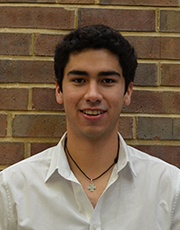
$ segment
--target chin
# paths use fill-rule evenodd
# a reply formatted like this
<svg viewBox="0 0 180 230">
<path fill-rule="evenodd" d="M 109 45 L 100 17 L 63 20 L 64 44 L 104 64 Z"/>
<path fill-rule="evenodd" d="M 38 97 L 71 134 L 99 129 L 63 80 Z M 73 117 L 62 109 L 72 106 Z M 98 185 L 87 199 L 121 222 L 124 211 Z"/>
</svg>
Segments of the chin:
<svg viewBox="0 0 180 230">
<path fill-rule="evenodd" d="M 97 140 L 105 137 L 106 133 L 107 132 L 105 132 L 101 130 L 102 131 L 98 130 L 95 130 L 95 127 L 93 130 L 89 130 L 83 133 L 84 137 L 89 139 L 90 140 Z"/>
</svg>

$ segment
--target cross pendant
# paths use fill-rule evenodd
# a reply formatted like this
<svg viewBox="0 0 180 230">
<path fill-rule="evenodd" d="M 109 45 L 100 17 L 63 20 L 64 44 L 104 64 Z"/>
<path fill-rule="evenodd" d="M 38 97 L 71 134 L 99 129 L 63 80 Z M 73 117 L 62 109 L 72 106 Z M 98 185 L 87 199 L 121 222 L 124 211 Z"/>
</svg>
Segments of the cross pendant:
<svg viewBox="0 0 180 230">
<path fill-rule="evenodd" d="M 96 187 L 93 183 L 93 181 L 92 179 L 89 187 L 88 185 L 88 189 L 92 192 L 96 189 Z"/>
</svg>

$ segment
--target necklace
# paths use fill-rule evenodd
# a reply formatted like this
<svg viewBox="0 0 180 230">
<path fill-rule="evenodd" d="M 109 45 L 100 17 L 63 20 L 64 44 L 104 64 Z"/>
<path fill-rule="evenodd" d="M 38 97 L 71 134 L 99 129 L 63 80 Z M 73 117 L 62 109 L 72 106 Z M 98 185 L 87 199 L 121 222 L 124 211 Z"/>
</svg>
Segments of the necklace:
<svg viewBox="0 0 180 230">
<path fill-rule="evenodd" d="M 90 180 L 90 186 L 89 184 L 88 188 L 92 193 L 96 188 L 96 187 L 93 182 L 94 181 L 100 178 L 101 177 L 112 168 L 113 165 L 117 163 L 118 159 L 119 151 L 119 143 L 118 146 L 118 150 L 116 158 L 115 158 L 113 163 L 110 166 L 110 167 L 97 177 L 92 179 L 86 175 L 83 171 L 78 165 L 72 157 L 67 147 L 67 138 L 66 136 L 65 143 L 65 149 L 67 152 L 69 156 L 78 169 L 81 171 L 88 180 Z"/>
</svg>

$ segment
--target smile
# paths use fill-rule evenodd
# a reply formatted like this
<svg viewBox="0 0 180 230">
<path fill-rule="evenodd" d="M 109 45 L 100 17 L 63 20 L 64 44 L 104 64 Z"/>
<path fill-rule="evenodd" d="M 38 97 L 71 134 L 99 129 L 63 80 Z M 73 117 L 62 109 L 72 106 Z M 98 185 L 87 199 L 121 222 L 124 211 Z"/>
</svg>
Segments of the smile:
<svg viewBox="0 0 180 230">
<path fill-rule="evenodd" d="M 87 115 L 90 115 L 94 116 L 99 115 L 105 112 L 101 111 L 102 110 L 83 110 L 82 112 Z"/>
</svg>

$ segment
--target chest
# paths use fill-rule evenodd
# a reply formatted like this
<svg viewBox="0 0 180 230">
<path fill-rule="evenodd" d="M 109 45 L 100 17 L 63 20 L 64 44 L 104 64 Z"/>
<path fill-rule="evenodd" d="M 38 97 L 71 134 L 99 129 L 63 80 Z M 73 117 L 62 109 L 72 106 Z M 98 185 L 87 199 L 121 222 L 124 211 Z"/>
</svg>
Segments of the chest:
<svg viewBox="0 0 180 230">
<path fill-rule="evenodd" d="M 54 229 L 62 230 L 67 229 L 76 229 L 80 230 L 89 229 L 93 229 L 93 226 L 100 230 L 102 229 L 107 230 L 111 229 L 116 230 L 120 229 L 133 230 L 141 229 L 152 230 L 169 230 L 171 222 L 170 213 L 171 215 L 170 204 L 166 201 L 171 201 L 170 197 L 161 196 L 158 204 L 154 198 L 157 197 L 157 189 L 155 189 L 155 193 L 150 192 L 150 188 L 144 188 L 139 190 L 140 186 L 136 185 L 133 180 L 122 180 L 121 177 L 110 186 L 106 187 L 106 183 L 98 181 L 93 182 L 96 188 L 92 193 L 88 188 L 90 182 L 83 184 L 84 189 L 80 184 L 68 181 L 62 180 L 58 183 L 50 182 L 38 192 L 36 187 L 32 187 L 30 193 L 28 193 L 28 186 L 26 196 L 22 196 L 16 208 L 17 215 L 17 224 L 19 230 L 31 229 L 36 230 L 41 230 L 45 229 L 49 230 Z M 19 191 L 19 196 L 22 191 Z"/>
<path fill-rule="evenodd" d="M 110 173 L 107 173 L 107 175 L 105 175 L 101 178 L 97 179 L 99 180 L 91 181 L 81 177 L 79 180 L 82 186 L 84 191 L 87 196 L 93 207 L 94 208 L 95 208 L 98 201 L 101 196 L 107 187 L 110 176 Z"/>
</svg>

